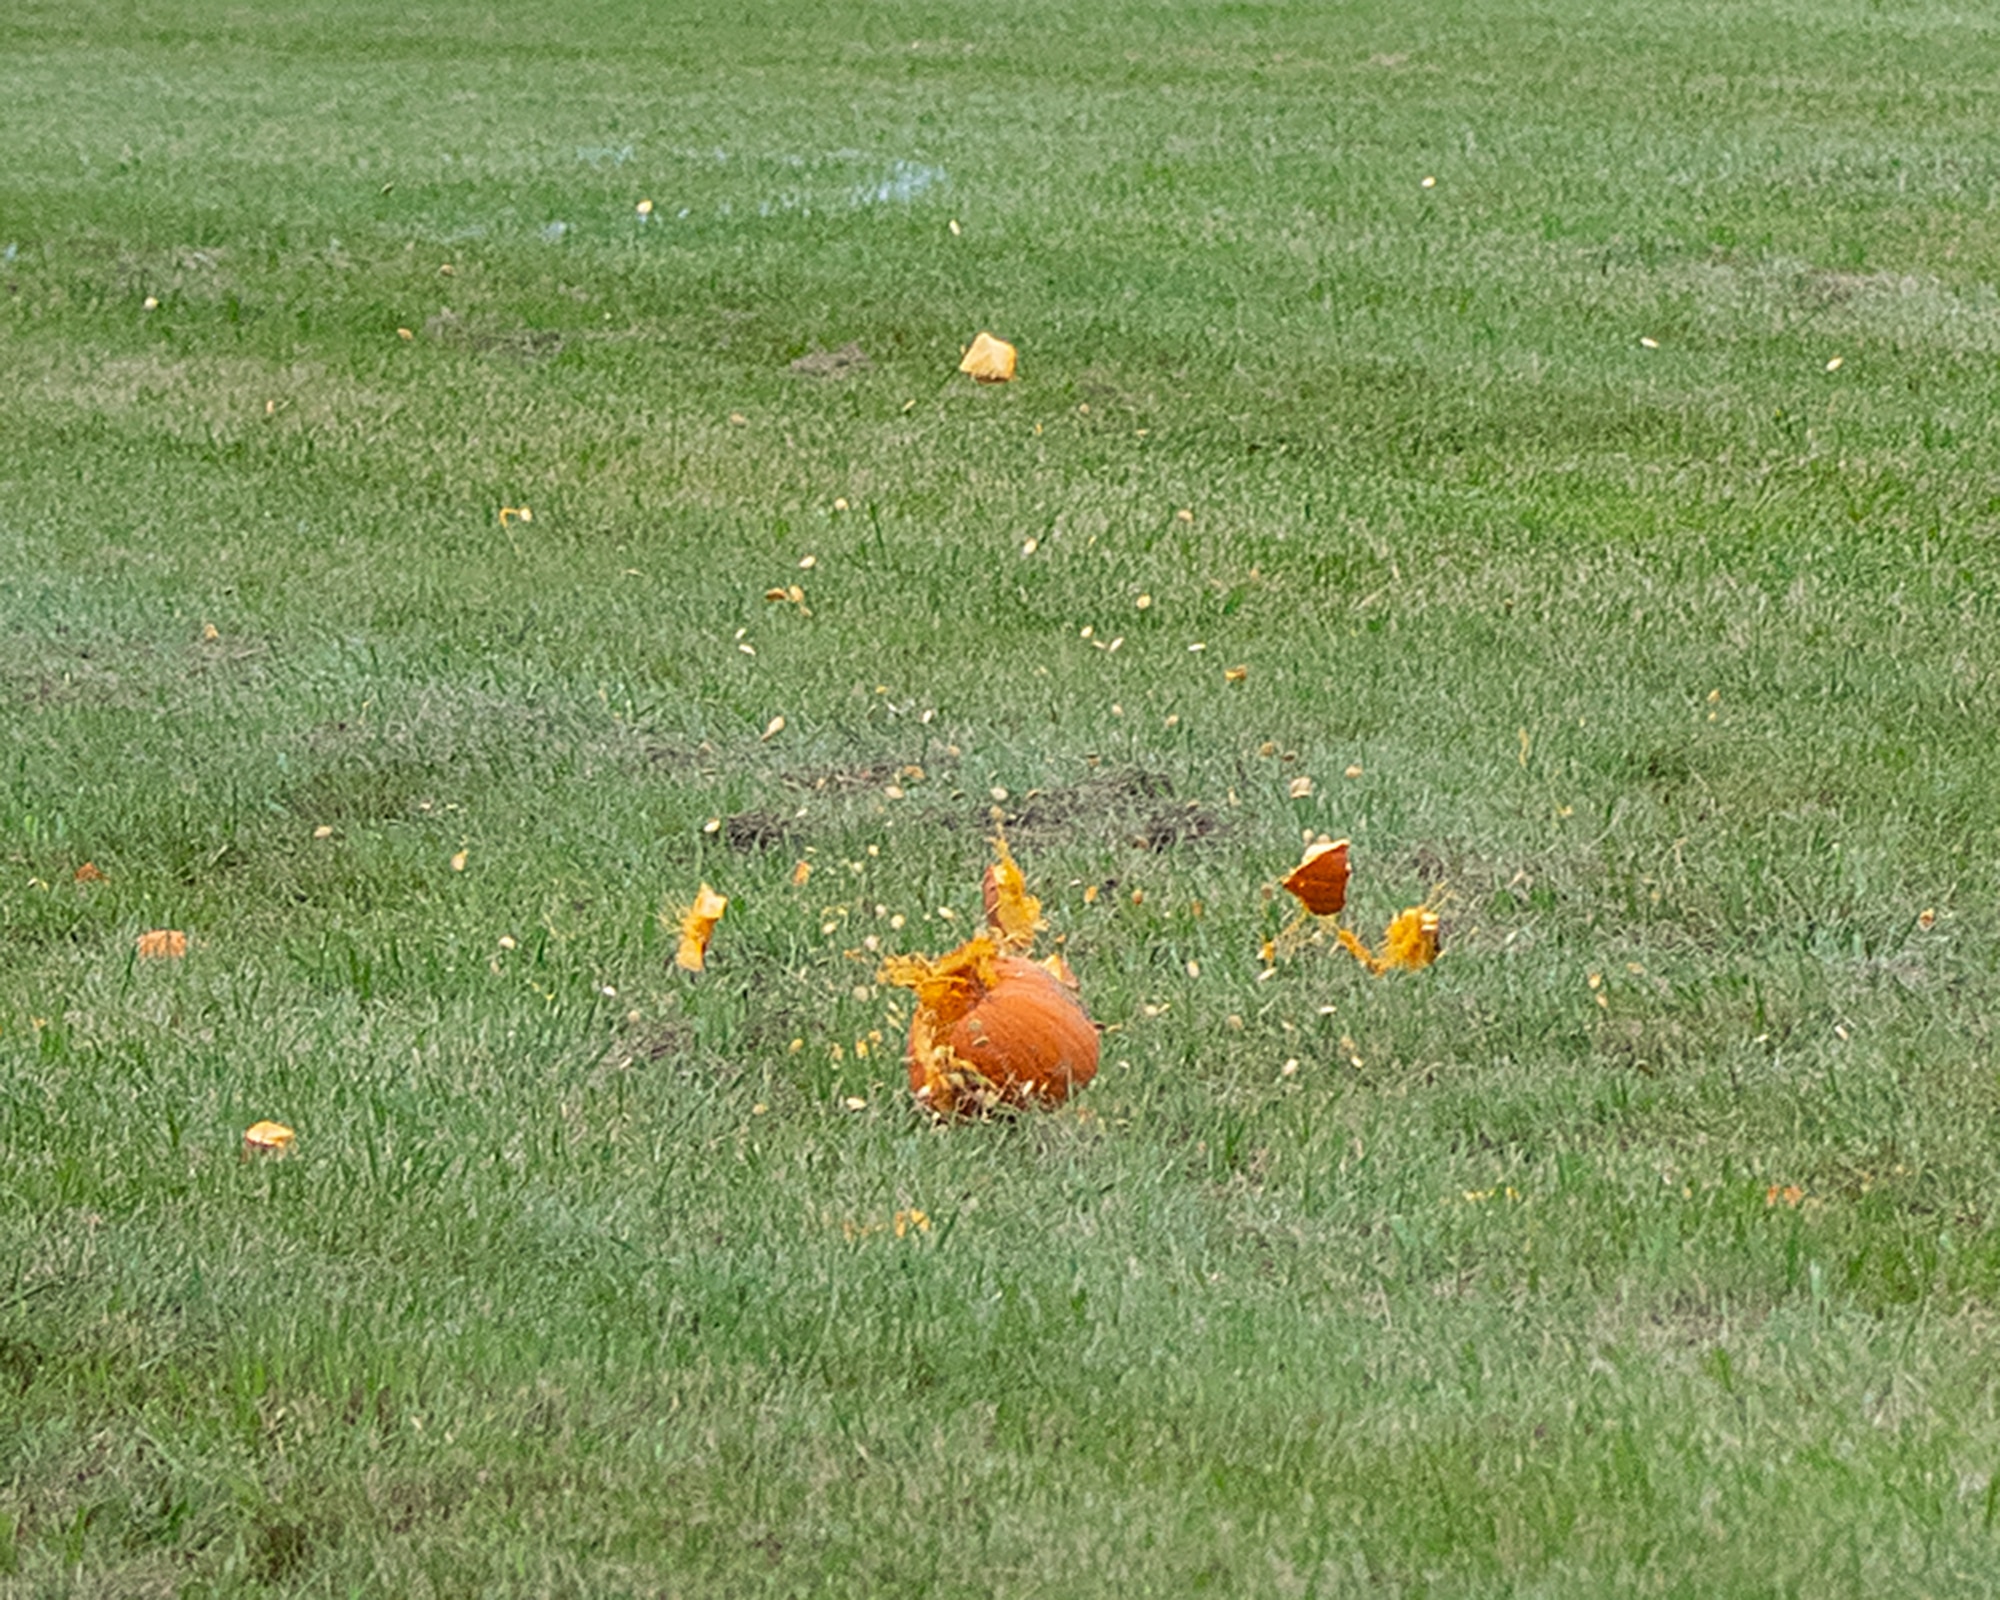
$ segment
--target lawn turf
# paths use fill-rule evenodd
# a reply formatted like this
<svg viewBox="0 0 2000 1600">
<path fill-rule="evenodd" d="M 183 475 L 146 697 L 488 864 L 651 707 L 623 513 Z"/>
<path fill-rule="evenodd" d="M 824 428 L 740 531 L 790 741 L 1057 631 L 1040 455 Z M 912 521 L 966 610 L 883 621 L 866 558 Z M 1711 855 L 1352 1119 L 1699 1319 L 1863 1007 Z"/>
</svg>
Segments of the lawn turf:
<svg viewBox="0 0 2000 1600">
<path fill-rule="evenodd" d="M 1224 0 L 648 6 L 13 0 L 0 15 L 0 1543 L 0 1594 L 1989 1595 L 2000 1585 L 2000 1065 L 1996 357 L 2000 357 L 2000 19 L 1943 0 L 1289 5 Z M 878 953 L 945 948 L 969 928 L 995 806 L 1106 1031 L 1103 1075 L 1060 1114 L 939 1130 L 910 1109 Z M 1270 888 L 1318 830 L 1354 837 L 1356 926 L 1448 894 L 1439 965 L 1374 981 L 1324 943 L 1263 969 L 1288 907 Z M 705 880 L 732 898 L 701 979 L 673 971 L 671 915 Z M 952 370 L 982 327 L 1020 345 L 1020 381 L 983 389 Z M 240 1130 L 270 1116 L 299 1130 L 289 1160 L 240 1160 Z M 137 959 L 149 928 L 185 930 L 185 960 Z"/>
</svg>

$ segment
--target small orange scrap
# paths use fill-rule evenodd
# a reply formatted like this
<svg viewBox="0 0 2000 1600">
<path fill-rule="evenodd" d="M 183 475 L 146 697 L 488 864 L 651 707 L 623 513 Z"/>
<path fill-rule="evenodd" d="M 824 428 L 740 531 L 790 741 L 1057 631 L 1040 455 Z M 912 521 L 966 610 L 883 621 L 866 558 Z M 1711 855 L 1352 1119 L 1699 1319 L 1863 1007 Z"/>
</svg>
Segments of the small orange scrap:
<svg viewBox="0 0 2000 1600">
<path fill-rule="evenodd" d="M 697 973 L 705 970 L 705 955 L 717 924 L 726 910 L 728 900 L 703 882 L 693 905 L 682 918 L 679 925 L 680 942 L 675 959 L 677 966 L 683 970 Z"/>
<path fill-rule="evenodd" d="M 1282 887 L 1297 898 L 1315 916 L 1337 915 L 1344 907 L 1350 872 L 1350 839 L 1333 840 L 1322 834 L 1305 852 L 1303 860 L 1282 882 Z"/>
<path fill-rule="evenodd" d="M 77 868 L 73 875 L 73 881 L 79 884 L 100 883 L 107 881 L 107 875 L 92 862 L 86 861 Z"/>
<path fill-rule="evenodd" d="M 282 1157 L 290 1151 L 295 1141 L 295 1131 L 291 1128 L 270 1120 L 260 1120 L 245 1130 L 243 1137 L 243 1153 L 246 1158 L 256 1156 Z"/>
<path fill-rule="evenodd" d="M 981 382 L 996 383 L 1011 381 L 1016 373 L 1017 353 L 1014 346 L 984 331 L 978 334 L 957 369 Z"/>
<path fill-rule="evenodd" d="M 141 959 L 178 959 L 184 957 L 188 950 L 188 939 L 185 931 L 158 929 L 142 933 L 137 939 L 137 953 Z"/>
</svg>

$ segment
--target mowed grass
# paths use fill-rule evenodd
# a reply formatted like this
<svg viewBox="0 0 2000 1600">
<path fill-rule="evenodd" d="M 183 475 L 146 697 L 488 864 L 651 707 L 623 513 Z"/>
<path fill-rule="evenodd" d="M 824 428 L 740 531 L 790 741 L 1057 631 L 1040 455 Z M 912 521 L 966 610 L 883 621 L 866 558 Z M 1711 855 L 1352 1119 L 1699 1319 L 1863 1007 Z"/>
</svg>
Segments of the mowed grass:
<svg viewBox="0 0 2000 1600">
<path fill-rule="evenodd" d="M 4 1594 L 1989 1595 L 2000 1571 L 2000 1069 L 2000 698 L 1996 19 L 1940 0 L 1287 6 L 1243 3 L 402 6 L 14 0 L 0 16 L 0 1582 Z M 995 806 L 1106 1031 L 1102 1076 L 1059 1114 L 940 1130 L 910 1109 L 877 952 L 946 949 L 971 925 Z M 1443 886 L 1445 959 L 1377 982 L 1322 945 L 1261 973 L 1303 833 L 1352 834 L 1361 929 Z M 732 899 L 701 979 L 673 971 L 669 912 L 706 880 Z M 982 390 L 952 372 L 981 327 L 1020 345 L 1021 380 Z M 239 1160 L 240 1131 L 267 1116 L 299 1130 L 290 1160 Z M 182 962 L 138 961 L 139 933 L 188 933 Z M 793 370 L 854 341 L 865 370 Z"/>
</svg>

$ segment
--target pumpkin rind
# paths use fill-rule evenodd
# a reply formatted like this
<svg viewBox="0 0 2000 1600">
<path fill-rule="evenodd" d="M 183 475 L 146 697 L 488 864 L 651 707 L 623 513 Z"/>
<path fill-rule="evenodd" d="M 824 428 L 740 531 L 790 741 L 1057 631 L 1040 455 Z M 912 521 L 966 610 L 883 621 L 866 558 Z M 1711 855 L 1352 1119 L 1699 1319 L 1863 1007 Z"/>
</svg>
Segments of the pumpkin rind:
<svg viewBox="0 0 2000 1600">
<path fill-rule="evenodd" d="M 1055 976 L 1037 963 L 1016 957 L 996 956 L 981 977 L 991 976 L 971 1004 L 949 1020 L 921 1004 L 911 1022 L 908 1052 L 909 1079 L 914 1093 L 941 1114 L 1005 1104 L 1058 1104 L 1096 1075 L 1099 1057 L 1098 1034 L 1081 1005 Z"/>
<path fill-rule="evenodd" d="M 1301 901 L 1309 912 L 1317 916 L 1337 915 L 1344 907 L 1350 871 L 1349 858 L 1350 840 L 1328 840 L 1323 836 L 1306 851 L 1303 861 L 1282 881 L 1281 886 Z"/>
</svg>

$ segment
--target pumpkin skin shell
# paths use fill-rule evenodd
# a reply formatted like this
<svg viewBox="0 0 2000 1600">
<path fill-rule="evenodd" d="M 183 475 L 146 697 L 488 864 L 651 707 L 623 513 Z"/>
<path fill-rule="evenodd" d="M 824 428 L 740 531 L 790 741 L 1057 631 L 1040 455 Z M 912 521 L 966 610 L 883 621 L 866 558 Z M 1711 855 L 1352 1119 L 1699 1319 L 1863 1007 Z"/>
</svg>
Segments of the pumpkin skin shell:
<svg viewBox="0 0 2000 1600">
<path fill-rule="evenodd" d="M 940 1047 L 987 1084 L 1001 1102 L 1057 1105 L 1095 1076 L 1099 1062 L 1099 1034 L 1078 1001 L 1054 975 L 1034 961 L 1002 955 L 993 962 L 997 979 L 960 1018 L 939 1031 L 921 1006 L 912 1020 L 907 1050 L 911 1091 L 920 1094 L 932 1079 L 926 1069 Z M 956 1107 L 938 1104 L 934 1109 L 949 1114 Z"/>
</svg>

